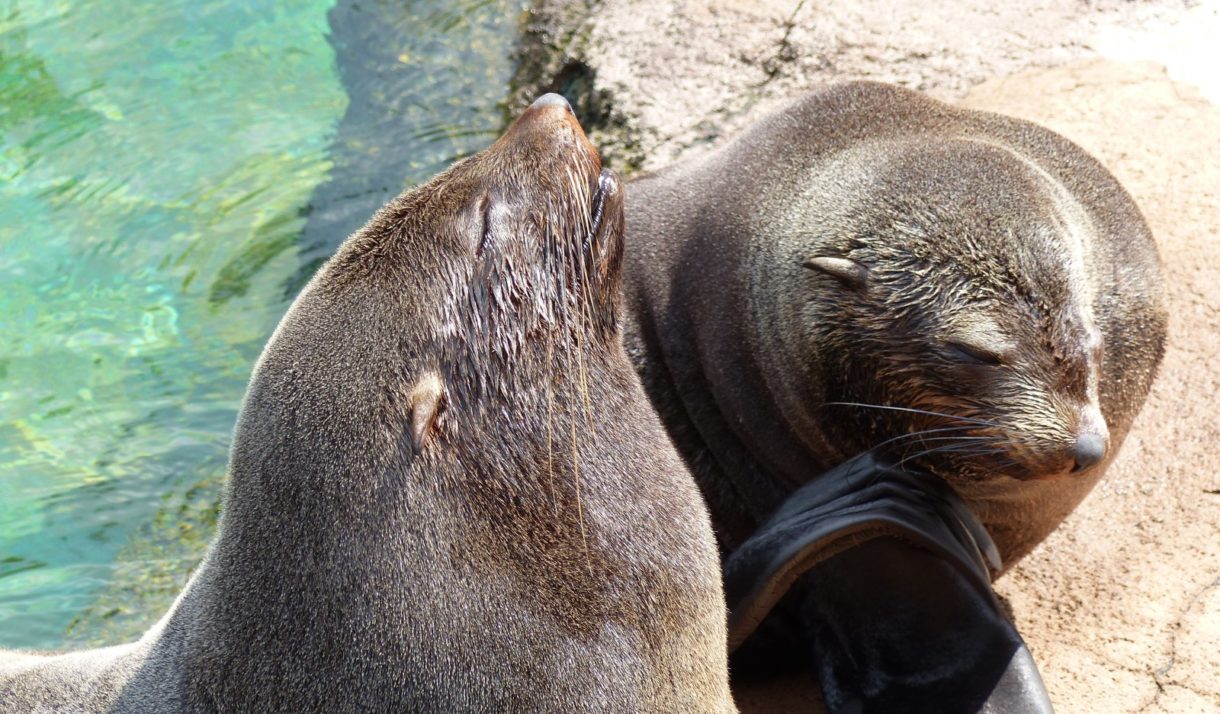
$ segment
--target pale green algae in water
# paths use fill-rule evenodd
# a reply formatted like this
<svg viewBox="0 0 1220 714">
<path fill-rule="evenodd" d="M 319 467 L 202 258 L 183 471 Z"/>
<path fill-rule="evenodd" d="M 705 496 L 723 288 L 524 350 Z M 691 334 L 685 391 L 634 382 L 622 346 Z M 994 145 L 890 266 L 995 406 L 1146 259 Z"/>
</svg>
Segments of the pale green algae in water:
<svg viewBox="0 0 1220 714">
<path fill-rule="evenodd" d="M 363 212 L 338 209 L 375 191 L 364 186 L 348 191 L 338 166 L 360 166 L 360 152 L 403 167 L 398 182 L 377 187 L 376 201 L 430 175 L 439 164 L 486 145 L 499 129 L 520 5 L 499 1 L 376 3 L 377 13 L 401 12 L 402 46 L 393 59 L 429 77 L 435 96 L 412 100 L 439 107 L 423 128 L 409 125 L 383 138 L 350 88 L 352 71 L 332 47 L 333 2 L 202 2 L 195 0 L 100 2 L 0 2 L 0 647 L 58 648 L 70 626 L 73 642 L 115 642 L 134 637 L 163 613 L 212 536 L 234 419 L 253 363 L 303 277 L 355 224 L 317 218 Z M 493 60 L 448 81 L 443 73 L 462 72 L 461 45 L 471 34 Z M 339 232 L 325 248 L 300 248 L 307 224 Z M 430 55 L 444 60 L 429 74 Z"/>
</svg>

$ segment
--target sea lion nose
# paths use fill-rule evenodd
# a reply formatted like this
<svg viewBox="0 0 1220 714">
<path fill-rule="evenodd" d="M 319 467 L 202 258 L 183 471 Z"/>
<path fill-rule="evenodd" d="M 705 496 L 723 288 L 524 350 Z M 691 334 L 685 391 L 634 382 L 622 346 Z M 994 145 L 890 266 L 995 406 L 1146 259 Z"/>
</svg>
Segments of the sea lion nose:
<svg viewBox="0 0 1220 714">
<path fill-rule="evenodd" d="M 531 104 L 531 108 L 536 109 L 552 106 L 561 106 L 565 108 L 569 114 L 574 114 L 571 106 L 567 99 L 561 95 L 556 93 L 548 93 L 539 97 Z"/>
<path fill-rule="evenodd" d="M 567 99 L 556 93 L 548 93 L 537 98 L 506 131 L 496 143 L 501 146 L 516 146 L 531 153 L 530 161 L 546 163 L 547 157 L 565 154 L 574 148 L 587 155 L 593 167 L 600 171 L 601 161 L 599 154 L 584 132 Z"/>
<path fill-rule="evenodd" d="M 1107 441 L 1104 435 L 1091 432 L 1086 432 L 1078 435 L 1075 443 L 1069 451 L 1074 460 L 1073 473 L 1080 472 L 1097 464 L 1104 458 L 1107 448 Z"/>
</svg>

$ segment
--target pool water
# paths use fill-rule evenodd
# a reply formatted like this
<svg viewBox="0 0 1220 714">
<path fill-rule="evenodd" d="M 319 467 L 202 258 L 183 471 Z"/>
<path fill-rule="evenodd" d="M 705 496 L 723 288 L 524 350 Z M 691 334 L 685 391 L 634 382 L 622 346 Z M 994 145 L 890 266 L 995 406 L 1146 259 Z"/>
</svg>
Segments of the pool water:
<svg viewBox="0 0 1220 714">
<path fill-rule="evenodd" d="M 491 141 L 501 130 L 521 15 L 521 0 L 219 2 L 195 0 L 0 0 L 0 647 L 41 648 L 130 640 L 164 612 L 214 532 L 232 427 L 253 362 L 292 298 L 319 263 L 384 200 Z"/>
</svg>

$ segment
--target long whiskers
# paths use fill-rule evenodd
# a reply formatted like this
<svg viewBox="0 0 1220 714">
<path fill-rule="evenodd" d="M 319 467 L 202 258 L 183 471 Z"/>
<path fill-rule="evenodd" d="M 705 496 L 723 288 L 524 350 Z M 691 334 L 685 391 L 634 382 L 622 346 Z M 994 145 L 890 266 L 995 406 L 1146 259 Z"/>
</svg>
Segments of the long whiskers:
<svg viewBox="0 0 1220 714">
<path fill-rule="evenodd" d="M 585 328 L 585 317 L 579 304 L 572 305 L 573 298 L 579 300 L 579 290 L 572 294 L 565 290 L 565 281 L 563 277 L 569 274 L 569 263 L 576 258 L 570 255 L 572 228 L 565 217 L 563 224 L 553 226 L 550 232 L 554 243 L 552 249 L 560 263 L 559 270 L 548 271 L 558 281 L 556 294 L 561 310 L 577 322 L 571 336 L 564 330 L 560 330 L 560 337 L 563 341 L 565 384 L 571 386 L 575 375 L 576 388 L 582 392 L 581 401 L 585 405 L 585 420 L 591 420 L 589 401 L 584 371 L 583 352 L 580 335 Z M 591 556 L 589 552 L 587 532 L 584 524 L 581 491 L 580 456 L 576 416 L 570 419 L 570 446 L 577 520 L 587 568 L 592 574 Z M 561 325 L 551 325 L 551 331 L 559 329 Z M 569 169 L 569 182 L 574 182 L 574 178 Z M 576 352 L 574 361 L 572 351 Z"/>
<path fill-rule="evenodd" d="M 1005 456 L 1003 464 L 992 464 L 991 468 L 1005 468 L 1004 464 L 1017 465 L 1010 457 L 1006 457 L 1005 445 L 1006 439 L 998 433 L 978 433 L 995 429 L 998 425 L 996 421 L 915 408 L 852 402 L 827 402 L 822 406 L 844 406 L 921 415 L 949 421 L 949 425 L 915 431 L 889 438 L 869 448 L 869 452 L 876 454 L 886 450 L 898 452 L 901 456 L 894 468 L 901 468 L 906 464 L 934 454 L 952 454 L 965 457 L 978 456 Z M 918 447 L 914 454 L 909 452 Z"/>
<path fill-rule="evenodd" d="M 566 458 L 554 452 L 563 449 L 562 439 L 567 437 L 572 474 L 571 492 L 575 501 L 575 514 L 587 569 L 593 573 L 589 542 L 589 532 L 584 521 L 581 475 L 582 441 L 594 434 L 593 404 L 590 392 L 590 364 L 596 344 L 588 332 L 597 328 L 598 303 L 591 279 L 595 254 L 590 252 L 593 242 L 595 197 L 584 174 L 566 166 L 559 185 L 567 190 L 566 196 L 543 212 L 546 218 L 542 226 L 545 296 L 546 363 L 549 371 L 546 384 L 547 416 L 546 450 L 548 482 L 557 519 L 568 506 L 563 484 L 555 484 L 554 460 Z M 568 430 L 562 425 L 566 418 Z"/>
<path fill-rule="evenodd" d="M 953 432 L 968 432 L 976 427 L 973 425 L 945 427 L 911 432 L 890 438 L 871 447 L 868 451 L 876 453 L 884 447 L 897 442 L 905 440 L 915 440 L 929 434 Z"/>
<path fill-rule="evenodd" d="M 893 468 L 900 469 L 908 462 L 934 454 L 943 453 L 953 453 L 965 456 L 978 456 L 1001 453 L 1002 451 L 994 447 L 971 443 L 965 444 L 952 443 L 942 446 L 930 448 L 902 458 Z"/>
<path fill-rule="evenodd" d="M 936 417 L 983 426 L 997 426 L 997 423 L 991 420 L 986 420 L 932 411 L 911 408 L 853 402 L 826 402 L 821 406 L 845 406 L 912 413 Z"/>
<path fill-rule="evenodd" d="M 579 265 L 580 279 L 585 287 L 579 294 L 581 301 L 578 313 L 580 320 L 579 329 L 576 330 L 576 346 L 579 371 L 579 383 L 587 426 L 592 433 L 594 429 L 594 422 L 592 418 L 592 409 L 584 360 L 584 353 L 583 336 L 586 330 L 592 326 L 592 314 L 593 306 L 591 297 L 589 268 L 585 250 L 583 244 L 577 248 Z M 582 213 L 582 227 L 586 236 L 591 228 L 591 223 L 586 214 Z"/>
<path fill-rule="evenodd" d="M 546 430 L 547 465 L 548 486 L 553 506 L 557 519 L 559 515 L 559 504 L 554 484 L 553 457 L 553 346 L 554 335 L 552 331 L 548 330 L 547 335 L 547 360 L 546 395 L 547 407 Z"/>
</svg>

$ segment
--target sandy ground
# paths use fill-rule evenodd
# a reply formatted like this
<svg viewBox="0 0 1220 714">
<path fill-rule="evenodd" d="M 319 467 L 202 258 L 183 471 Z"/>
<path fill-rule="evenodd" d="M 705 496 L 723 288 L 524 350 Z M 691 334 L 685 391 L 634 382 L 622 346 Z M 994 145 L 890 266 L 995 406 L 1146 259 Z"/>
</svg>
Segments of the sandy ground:
<svg viewBox="0 0 1220 714">
<path fill-rule="evenodd" d="M 897 82 L 947 100 L 1030 119 L 1058 131 L 1093 153 L 1118 176 L 1142 208 L 1160 245 L 1169 287 L 1171 320 L 1169 348 L 1157 383 L 1122 452 L 1099 486 L 1059 530 L 999 582 L 1060 712 L 1220 712 L 1220 458 L 1212 451 L 1220 441 L 1220 418 L 1214 407 L 1220 374 L 1220 235 L 1220 2 L 1184 3 L 927 1 L 826 3 L 729 0 L 630 2 L 609 0 L 589 7 L 544 2 L 537 16 L 553 67 L 579 62 L 593 70 L 590 90 L 598 95 L 604 127 L 593 134 L 618 169 L 654 168 L 714 145 L 760 115 L 806 89 L 828 81 L 862 77 Z M 790 683 L 774 683 L 738 693 L 744 712 L 807 711 L 812 693 Z"/>
</svg>

